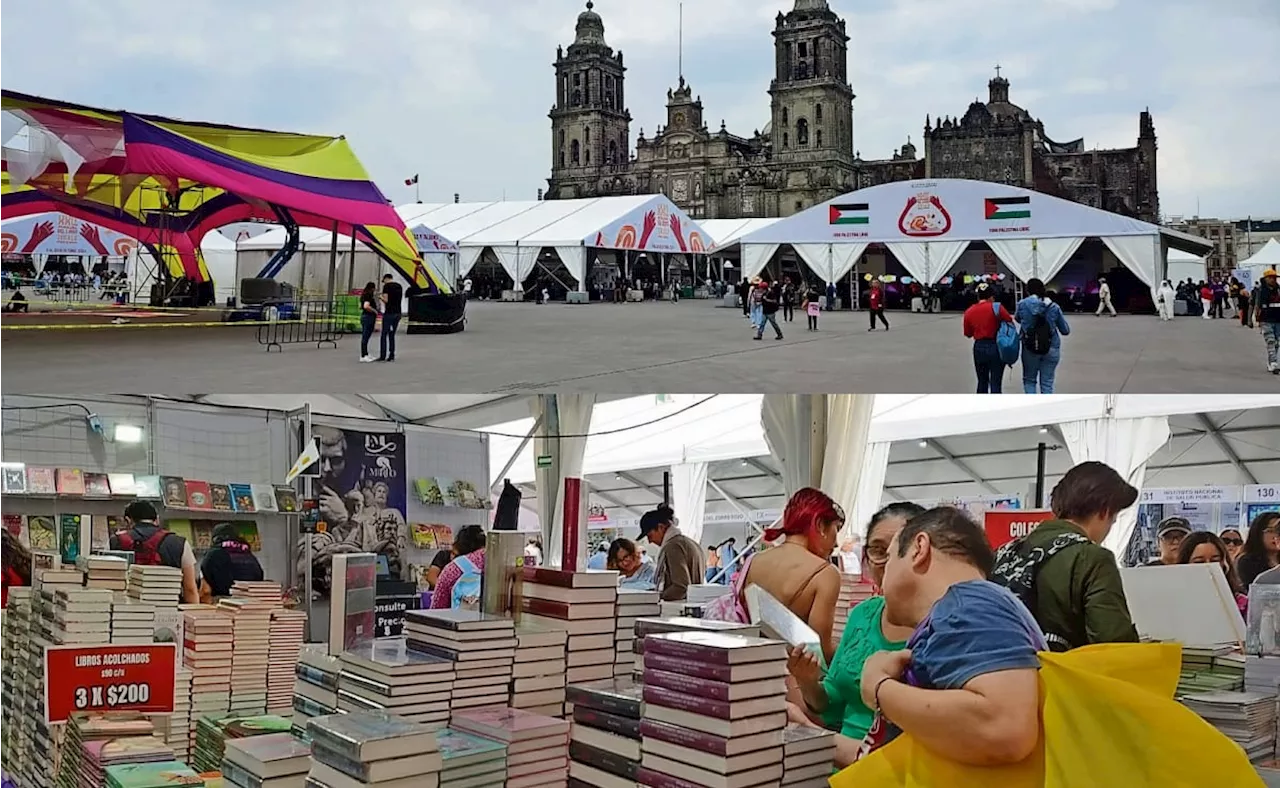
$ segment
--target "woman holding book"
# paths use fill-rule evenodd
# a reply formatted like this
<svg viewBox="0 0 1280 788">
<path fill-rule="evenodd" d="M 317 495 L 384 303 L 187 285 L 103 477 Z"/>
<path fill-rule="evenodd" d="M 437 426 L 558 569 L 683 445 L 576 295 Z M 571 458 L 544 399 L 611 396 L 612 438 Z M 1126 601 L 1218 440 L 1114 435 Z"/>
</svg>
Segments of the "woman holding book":
<svg viewBox="0 0 1280 788">
<path fill-rule="evenodd" d="M 803 710 L 793 708 L 791 716 L 798 722 L 808 722 L 810 718 L 820 721 L 827 728 L 836 731 L 836 764 L 842 767 L 852 763 L 874 719 L 874 711 L 861 699 L 861 677 L 863 665 L 873 653 L 902 650 L 913 629 L 892 624 L 885 618 L 885 600 L 879 593 L 889 555 L 890 544 L 911 518 L 923 512 L 923 507 L 909 502 L 891 504 L 872 516 L 864 542 L 861 575 L 876 588 L 878 594 L 850 610 L 843 636 L 825 675 L 805 666 L 808 662 L 801 653 L 794 653 L 789 662 L 801 690 Z"/>
<path fill-rule="evenodd" d="M 1240 579 L 1246 590 L 1260 574 L 1280 564 L 1280 512 L 1271 511 L 1263 513 L 1254 518 L 1249 528 L 1247 537 L 1236 564 Z"/>
</svg>

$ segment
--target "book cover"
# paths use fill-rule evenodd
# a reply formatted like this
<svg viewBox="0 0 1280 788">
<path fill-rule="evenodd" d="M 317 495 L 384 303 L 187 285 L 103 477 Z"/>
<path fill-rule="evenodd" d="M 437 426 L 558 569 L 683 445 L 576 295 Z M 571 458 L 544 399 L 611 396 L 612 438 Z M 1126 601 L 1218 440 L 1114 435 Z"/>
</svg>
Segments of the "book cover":
<svg viewBox="0 0 1280 788">
<path fill-rule="evenodd" d="M 460 507 L 472 509 L 489 509 L 489 501 L 480 496 L 474 483 L 466 480 L 457 480 L 452 483 L 453 493 Z"/>
<path fill-rule="evenodd" d="M 27 474 L 25 466 L 18 465 L 18 466 L 0 468 L 0 474 L 2 474 L 2 490 L 4 494 L 23 494 L 27 492 Z"/>
<path fill-rule="evenodd" d="M 92 515 L 91 520 L 91 549 L 96 552 L 109 549 L 110 543 L 110 536 L 122 528 L 123 524 L 120 517 L 109 515 Z"/>
<path fill-rule="evenodd" d="M 181 477 L 167 476 L 160 477 L 162 492 L 163 506 L 171 508 L 185 509 L 189 507 L 185 480 Z"/>
<path fill-rule="evenodd" d="M 786 644 L 780 641 L 701 631 L 683 631 L 646 636 L 644 643 L 645 654 L 653 653 L 722 664 L 733 664 L 773 660 L 786 661 Z"/>
<path fill-rule="evenodd" d="M 761 663 L 738 665 L 726 665 L 664 655 L 656 653 L 645 653 L 643 657 L 643 665 L 645 669 L 654 669 L 719 682 L 731 683 L 738 681 L 750 681 L 786 676 L 785 664 Z M 633 649 L 642 644 L 638 639 L 633 645 Z"/>
<path fill-rule="evenodd" d="M 602 571 L 580 572 L 542 567 L 525 566 L 523 569 L 525 581 L 565 588 L 616 588 L 619 574 L 615 571 Z"/>
<path fill-rule="evenodd" d="M 161 481 L 161 477 L 156 475 L 138 475 L 134 480 L 136 497 L 142 499 L 155 500 L 163 498 L 163 493 Z"/>
<path fill-rule="evenodd" d="M 108 475 L 103 473 L 91 473 L 87 472 L 83 474 L 84 478 L 85 492 L 85 497 L 109 497 L 113 494 Z"/>
<path fill-rule="evenodd" d="M 256 511 L 253 495 L 250 485 L 244 484 L 230 484 L 229 487 L 233 502 L 235 511 L 246 513 L 252 513 Z"/>
<path fill-rule="evenodd" d="M 82 516 L 74 514 L 64 514 L 59 516 L 59 543 L 58 547 L 61 558 L 64 564 L 74 564 L 81 553 L 81 531 Z"/>
<path fill-rule="evenodd" d="M 53 494 L 57 492 L 54 469 L 47 467 L 34 467 L 28 466 L 26 470 L 27 486 L 26 492 L 30 494 Z"/>
<path fill-rule="evenodd" d="M 565 699 L 576 707 L 587 707 L 626 717 L 638 719 L 641 715 L 643 686 L 637 683 L 631 677 L 616 677 L 612 679 L 567 686 Z"/>
<path fill-rule="evenodd" d="M 113 788 L 169 788 L 173 786 L 204 786 L 204 781 L 201 776 L 184 763 L 175 760 L 158 762 L 119 764 L 106 767 L 105 771 L 108 787 Z"/>
<path fill-rule="evenodd" d="M 514 624 L 510 618 L 483 613 L 479 611 L 459 609 L 431 609 L 427 610 L 410 610 L 405 613 L 405 622 L 451 631 L 502 630 L 513 630 Z"/>
<path fill-rule="evenodd" d="M 268 484 L 253 484 L 251 487 L 251 494 L 253 499 L 254 507 L 257 512 L 275 512 L 279 511 L 275 497 L 274 487 Z"/>
<path fill-rule="evenodd" d="M 455 711 L 450 724 L 457 728 L 508 743 L 531 738 L 547 737 L 567 733 L 570 725 L 567 721 L 504 706 L 494 706 Z"/>
<path fill-rule="evenodd" d="M 211 484 L 209 486 L 209 492 L 211 504 L 211 508 L 216 511 L 234 511 L 234 505 L 229 486 L 225 484 Z"/>
<path fill-rule="evenodd" d="M 448 727 L 436 732 L 439 749 L 447 769 L 457 766 L 464 762 L 478 762 L 494 759 L 504 758 L 506 754 L 506 746 L 500 742 Z M 479 757 L 485 754 L 489 757 Z"/>
<path fill-rule="evenodd" d="M 183 537 L 193 544 L 193 549 L 200 549 L 200 535 L 191 520 L 183 518 L 176 518 L 164 520 L 164 527 L 171 532 Z M 207 549 L 209 540 L 207 533 L 206 535 L 204 548 Z"/>
<path fill-rule="evenodd" d="M 434 527 L 432 525 L 416 523 L 411 526 L 411 535 L 414 546 L 420 549 L 437 549 Z"/>
<path fill-rule="evenodd" d="M 629 780 L 636 780 L 639 764 L 615 754 L 579 741 L 571 741 L 569 748 L 570 759 L 602 770 Z"/>
<path fill-rule="evenodd" d="M 347 649 L 373 639 L 375 635 L 376 599 L 376 556 L 368 553 L 338 553 L 332 557 L 329 634 L 329 649 L 331 655 L 337 656 Z"/>
<path fill-rule="evenodd" d="M 275 485 L 274 490 L 278 511 L 286 513 L 294 513 L 299 511 L 296 491 L 292 487 L 285 485 Z"/>
<path fill-rule="evenodd" d="M 234 523 L 240 536 L 249 545 L 251 552 L 260 552 L 262 548 L 260 535 L 257 522 L 255 521 L 238 521 Z"/>
<path fill-rule="evenodd" d="M 444 505 L 444 499 L 443 494 L 437 482 L 434 478 L 420 478 L 414 480 L 414 490 L 419 500 L 423 505 L 432 506 L 440 506 Z"/>
<path fill-rule="evenodd" d="M 579 724 L 599 729 L 628 738 L 635 739 L 641 739 L 641 720 L 574 704 L 572 712 L 572 718 L 575 724 Z"/>
<path fill-rule="evenodd" d="M 3 527 L 12 536 L 18 539 L 21 544 L 29 546 L 29 541 L 26 532 L 25 522 L 22 515 L 10 514 L 3 514 Z"/>
<path fill-rule="evenodd" d="M 210 510 L 213 508 L 211 495 L 211 489 L 208 482 L 199 480 L 185 480 L 189 508 L 199 510 Z"/>
<path fill-rule="evenodd" d="M 314 742 L 338 754 L 358 761 L 365 760 L 379 743 L 413 744 L 413 748 L 420 752 L 429 752 L 437 749 L 433 728 L 384 712 L 369 711 L 349 714 L 338 714 L 313 718 L 308 721 L 308 732 Z"/>
<path fill-rule="evenodd" d="M 781 677 L 752 682 L 735 683 L 728 681 L 718 681 L 696 676 L 646 667 L 643 673 L 643 684 L 664 688 L 673 691 L 720 701 L 729 701 L 762 696 L 772 694 L 786 694 L 785 682 Z"/>
<path fill-rule="evenodd" d="M 454 533 L 452 527 L 447 525 L 436 524 L 431 526 L 435 534 L 436 546 L 439 549 L 447 549 L 452 546 Z"/>
<path fill-rule="evenodd" d="M 786 756 L 834 748 L 835 743 L 833 731 L 802 724 L 791 723 L 783 730 L 783 739 L 784 751 Z"/>
<path fill-rule="evenodd" d="M 137 494 L 137 488 L 134 474 L 130 473 L 108 473 L 108 482 L 113 495 L 118 496 L 132 496 Z"/>
<path fill-rule="evenodd" d="M 451 507 L 459 507 L 460 504 L 457 497 L 457 492 L 454 479 L 445 477 L 435 477 L 435 483 L 441 494 L 444 506 Z"/>
<path fill-rule="evenodd" d="M 32 515 L 27 517 L 27 529 L 30 548 L 34 551 L 58 551 L 58 528 L 53 517 L 46 515 Z"/>
<path fill-rule="evenodd" d="M 84 495 L 85 489 L 83 470 L 75 468 L 57 468 L 55 475 L 57 493 L 63 495 Z"/>
</svg>

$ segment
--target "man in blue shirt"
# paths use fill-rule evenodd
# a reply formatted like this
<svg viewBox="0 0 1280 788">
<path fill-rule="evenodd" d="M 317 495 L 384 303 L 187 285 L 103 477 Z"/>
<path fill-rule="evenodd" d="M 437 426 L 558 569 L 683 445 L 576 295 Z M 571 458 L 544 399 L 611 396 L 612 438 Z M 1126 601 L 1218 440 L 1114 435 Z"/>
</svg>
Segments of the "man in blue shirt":
<svg viewBox="0 0 1280 788">
<path fill-rule="evenodd" d="M 588 558 L 587 567 L 590 570 L 605 570 L 607 567 L 607 562 L 609 547 L 609 543 L 601 542 L 597 547 L 596 551 Z"/>
</svg>

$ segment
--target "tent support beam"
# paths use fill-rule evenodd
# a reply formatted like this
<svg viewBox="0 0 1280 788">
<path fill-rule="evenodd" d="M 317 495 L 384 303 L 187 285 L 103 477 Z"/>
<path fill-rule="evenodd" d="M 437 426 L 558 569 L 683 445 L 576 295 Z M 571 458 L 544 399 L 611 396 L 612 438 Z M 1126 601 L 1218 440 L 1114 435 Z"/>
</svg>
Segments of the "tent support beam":
<svg viewBox="0 0 1280 788">
<path fill-rule="evenodd" d="M 1000 491 L 992 485 L 986 481 L 969 466 L 944 447 L 935 439 L 925 439 L 926 444 L 956 468 L 968 476 L 976 483 L 993 495 L 1001 495 Z"/>
<path fill-rule="evenodd" d="M 624 471 L 616 473 L 620 477 L 655 496 L 661 502 L 666 499 L 660 489 L 652 485 L 646 483 L 637 477 L 630 473 Z"/>
<path fill-rule="evenodd" d="M 467 414 L 488 407 L 525 399 L 527 395 L 509 395 L 500 398 L 437 413 L 417 419 L 412 419 L 408 423 L 421 426 L 432 426 L 431 421 Z"/>
<path fill-rule="evenodd" d="M 537 434 L 542 424 L 543 417 L 539 415 L 535 420 L 529 431 L 512 453 L 492 483 L 490 488 L 492 492 L 497 492 L 501 481 L 506 479 L 511 469 L 527 446 Z"/>
<path fill-rule="evenodd" d="M 1230 463 L 1245 480 L 1247 484 L 1255 485 L 1259 483 L 1254 475 L 1243 462 L 1230 444 L 1218 430 L 1217 426 L 1207 414 L 1199 413 L 1197 419 Z"/>
<path fill-rule="evenodd" d="M 744 460 L 748 465 L 760 471 L 771 478 L 785 489 L 785 485 L 780 474 L 767 466 L 757 458 L 752 457 Z"/>
<path fill-rule="evenodd" d="M 349 395 L 334 394 L 333 398 L 352 407 L 381 418 L 400 424 L 404 424 L 409 421 L 405 416 L 383 405 L 368 395 L 361 394 Z"/>
<path fill-rule="evenodd" d="M 707 484 L 742 515 L 746 521 L 748 526 L 757 530 L 762 530 L 751 515 L 751 511 L 744 502 L 735 496 L 731 495 L 712 478 L 708 477 Z"/>
<path fill-rule="evenodd" d="M 617 508 L 640 517 L 643 513 L 629 505 L 607 492 L 601 490 L 590 482 L 584 479 L 584 481 L 592 494 L 613 505 Z"/>
</svg>

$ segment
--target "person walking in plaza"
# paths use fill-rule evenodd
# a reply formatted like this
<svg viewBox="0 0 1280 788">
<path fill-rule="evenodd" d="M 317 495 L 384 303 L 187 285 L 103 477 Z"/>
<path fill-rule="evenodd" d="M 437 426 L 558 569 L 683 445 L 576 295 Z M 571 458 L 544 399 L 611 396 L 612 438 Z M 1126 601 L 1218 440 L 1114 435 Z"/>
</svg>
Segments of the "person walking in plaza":
<svg viewBox="0 0 1280 788">
<path fill-rule="evenodd" d="M 1237 315 L 1242 326 L 1248 328 L 1253 327 L 1253 319 L 1251 304 L 1251 293 L 1249 289 L 1242 286 L 1237 296 L 1237 301 L 1238 311 Z"/>
<path fill-rule="evenodd" d="M 379 312 L 375 282 L 368 282 L 362 291 L 360 296 L 361 322 L 361 349 L 360 362 L 369 363 L 374 360 L 369 354 L 369 343 L 376 329 Z"/>
<path fill-rule="evenodd" d="M 875 331 L 877 318 L 884 325 L 886 332 L 890 328 L 889 324 L 884 314 L 884 292 L 880 281 L 872 279 L 871 288 L 868 295 L 869 299 L 869 320 L 870 324 L 869 331 Z"/>
<path fill-rule="evenodd" d="M 1213 316 L 1213 287 L 1208 283 L 1202 281 L 1198 290 L 1201 304 L 1203 319 L 1211 319 Z"/>
<path fill-rule="evenodd" d="M 1112 302 L 1112 295 L 1110 287 L 1105 277 L 1099 277 L 1099 305 L 1095 316 L 1102 316 L 1104 310 L 1108 311 L 1112 317 L 1116 317 L 1117 313 Z"/>
<path fill-rule="evenodd" d="M 1258 288 L 1254 308 L 1254 318 L 1264 339 L 1266 345 L 1268 369 L 1273 375 L 1280 375 L 1280 288 L 1277 284 L 1277 270 L 1270 268 L 1263 272 L 1262 281 Z"/>
<path fill-rule="evenodd" d="M 819 331 L 818 322 L 820 312 L 819 293 L 814 289 L 810 288 L 807 292 L 804 303 L 803 308 L 807 316 L 809 331 Z"/>
<path fill-rule="evenodd" d="M 993 289 L 985 281 L 976 287 L 978 302 L 966 310 L 963 317 L 964 335 L 974 341 L 973 354 L 978 394 L 1002 394 L 1003 375 L 1006 364 L 1001 359 L 996 340 L 1002 323 L 1013 323 L 1014 319 L 1003 306 L 995 302 Z"/>
<path fill-rule="evenodd" d="M 781 287 L 776 284 L 761 286 L 761 316 L 757 326 L 755 340 L 762 340 L 766 324 L 770 325 L 776 333 L 776 340 L 783 340 L 784 336 L 776 320 L 776 314 L 780 306 L 781 294 Z"/>
<path fill-rule="evenodd" d="M 1053 394 L 1057 369 L 1061 356 L 1061 337 L 1070 334 L 1070 328 L 1060 307 L 1046 296 L 1046 288 L 1041 280 L 1034 278 L 1027 282 L 1028 296 L 1018 303 L 1015 310 L 1015 320 L 1021 325 L 1023 381 L 1024 394 Z"/>
<path fill-rule="evenodd" d="M 767 285 L 764 281 L 757 278 L 752 284 L 748 294 L 748 298 L 750 306 L 750 321 L 753 329 L 762 330 L 763 322 L 763 298 Z"/>
<path fill-rule="evenodd" d="M 750 320 L 751 298 L 752 289 L 754 289 L 753 284 L 749 279 L 744 278 L 738 285 L 737 290 L 741 303 L 744 318 Z"/>
<path fill-rule="evenodd" d="M 794 318 L 795 306 L 797 291 L 790 277 L 786 277 L 781 292 L 782 300 L 783 318 L 785 322 L 793 322 Z"/>
<path fill-rule="evenodd" d="M 383 276 L 383 284 L 381 297 L 383 304 L 383 314 L 380 341 L 380 354 L 379 361 L 388 362 L 394 362 L 396 350 L 396 333 L 403 314 L 403 287 L 395 281 L 391 273 Z"/>
<path fill-rule="evenodd" d="M 1161 285 L 1157 292 L 1157 305 L 1160 321 L 1171 321 L 1174 317 L 1174 306 L 1176 299 L 1176 292 L 1171 284 L 1170 280 L 1165 280 Z"/>
</svg>

